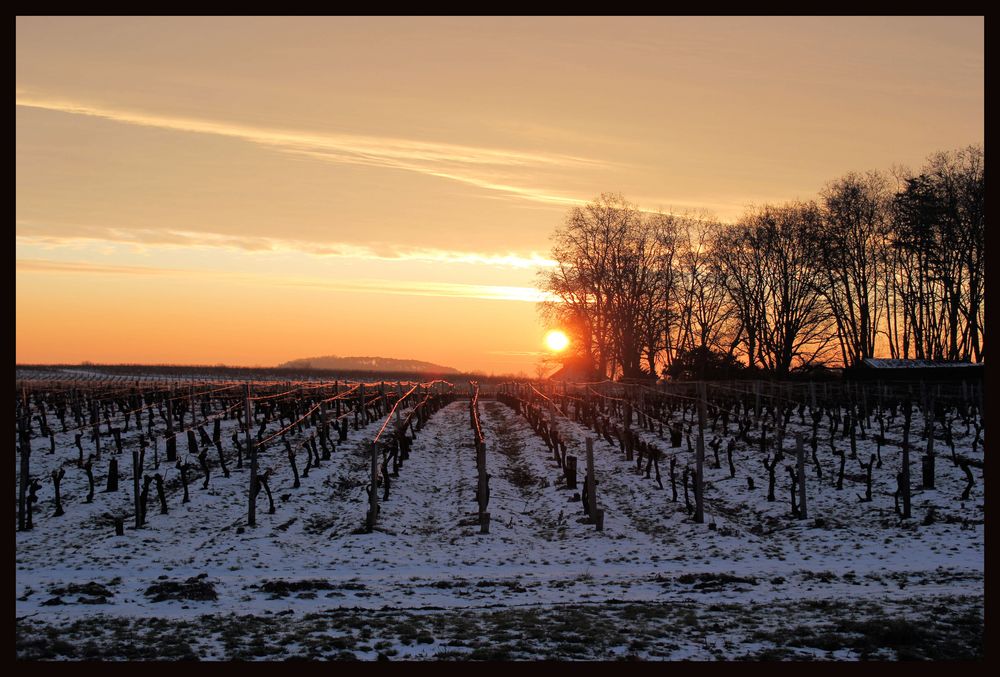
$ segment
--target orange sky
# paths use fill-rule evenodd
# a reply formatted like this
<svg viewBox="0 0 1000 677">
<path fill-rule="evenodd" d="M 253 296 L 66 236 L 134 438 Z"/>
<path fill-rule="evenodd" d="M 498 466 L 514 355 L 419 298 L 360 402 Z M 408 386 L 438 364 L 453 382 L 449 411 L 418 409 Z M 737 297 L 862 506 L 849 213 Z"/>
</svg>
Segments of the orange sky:
<svg viewBox="0 0 1000 677">
<path fill-rule="evenodd" d="M 462 369 L 534 373 L 545 330 L 535 312 L 534 274 L 546 263 L 549 236 L 569 208 L 606 191 L 619 191 L 646 208 L 706 210 L 732 220 L 750 203 L 813 197 L 826 181 L 850 170 L 920 165 L 927 154 L 984 140 L 984 25 L 983 18 L 407 18 L 18 18 L 16 24 L 16 360 L 20 362 L 155 362 L 262 365 L 324 354 L 385 356 L 428 360 Z"/>
</svg>

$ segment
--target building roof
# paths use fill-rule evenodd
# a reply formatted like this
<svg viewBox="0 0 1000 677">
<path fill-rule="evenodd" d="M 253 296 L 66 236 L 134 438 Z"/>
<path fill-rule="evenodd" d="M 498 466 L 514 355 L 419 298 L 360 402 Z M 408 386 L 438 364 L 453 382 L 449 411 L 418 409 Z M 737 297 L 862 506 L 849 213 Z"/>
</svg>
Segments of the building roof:
<svg viewBox="0 0 1000 677">
<path fill-rule="evenodd" d="M 983 368 L 983 363 L 938 361 L 914 359 L 864 358 L 863 362 L 866 367 L 877 369 L 939 369 L 962 368 Z"/>
</svg>

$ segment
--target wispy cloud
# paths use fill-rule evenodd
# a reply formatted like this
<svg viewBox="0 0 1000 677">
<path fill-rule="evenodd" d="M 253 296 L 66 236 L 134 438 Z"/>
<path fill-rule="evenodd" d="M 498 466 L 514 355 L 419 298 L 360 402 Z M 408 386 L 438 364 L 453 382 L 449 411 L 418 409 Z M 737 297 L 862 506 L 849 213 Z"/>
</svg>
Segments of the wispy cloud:
<svg viewBox="0 0 1000 677">
<path fill-rule="evenodd" d="M 20 272 L 39 273 L 69 273 L 155 276 L 181 274 L 189 272 L 178 269 L 153 267 L 103 264 L 93 264 L 88 262 L 70 261 L 58 261 L 42 259 L 16 259 L 16 270 Z"/>
<path fill-rule="evenodd" d="M 552 267 L 557 263 L 538 252 L 477 252 L 431 248 L 411 248 L 388 244 L 377 246 L 335 242 L 324 243 L 302 240 L 253 236 L 238 236 L 209 232 L 166 229 L 132 229 L 75 225 L 59 225 L 54 228 L 28 221 L 17 221 L 17 244 L 46 248 L 67 247 L 78 245 L 122 244 L 142 248 L 151 246 L 171 248 L 188 248 L 192 247 L 221 248 L 249 252 L 296 252 L 324 258 L 343 258 L 374 261 L 406 261 L 451 264 L 465 264 L 526 269 Z"/>
<path fill-rule="evenodd" d="M 473 284 L 429 281 L 405 281 L 378 279 L 336 280 L 308 278 L 282 277 L 213 271 L 144 266 L 97 264 L 81 261 L 59 261 L 44 259 L 16 259 L 17 272 L 41 274 L 169 276 L 224 278 L 234 281 L 265 284 L 271 287 L 277 286 L 318 288 L 333 291 L 392 294 L 528 302 L 535 303 L 550 299 L 549 295 L 533 287 Z"/>
<path fill-rule="evenodd" d="M 281 279 L 276 283 L 286 286 L 323 288 L 338 291 L 384 293 L 421 296 L 429 296 L 527 302 L 536 303 L 550 299 L 549 295 L 533 287 L 490 285 L 440 282 L 372 280 L 343 281 Z"/>
<path fill-rule="evenodd" d="M 90 105 L 77 102 L 37 97 L 19 90 L 16 94 L 16 105 L 25 107 L 100 118 L 133 125 L 236 138 L 282 151 L 304 155 L 328 162 L 374 166 L 409 171 L 446 179 L 528 200 L 552 204 L 581 204 L 586 201 L 548 189 L 515 185 L 498 179 L 497 175 L 529 169 L 603 168 L 607 163 L 572 155 L 536 153 L 512 150 L 376 136 L 320 133 L 278 129 L 186 117 L 167 116 Z"/>
</svg>

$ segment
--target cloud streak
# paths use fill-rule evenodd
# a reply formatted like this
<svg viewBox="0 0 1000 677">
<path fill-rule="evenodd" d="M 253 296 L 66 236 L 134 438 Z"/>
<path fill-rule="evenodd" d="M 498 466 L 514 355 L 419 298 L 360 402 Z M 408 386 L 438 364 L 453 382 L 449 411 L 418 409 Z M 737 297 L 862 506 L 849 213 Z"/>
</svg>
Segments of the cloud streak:
<svg viewBox="0 0 1000 677">
<path fill-rule="evenodd" d="M 191 272 L 177 269 L 151 267 L 102 264 L 93 264 L 88 262 L 72 261 L 56 261 L 41 259 L 16 259 L 16 271 L 32 273 L 68 273 L 155 276 L 181 274 Z"/>
<path fill-rule="evenodd" d="M 286 286 L 322 288 L 337 291 L 384 293 L 417 296 L 430 296 L 456 298 L 467 298 L 502 301 L 515 301 L 536 303 L 551 299 L 549 295 L 532 287 L 439 282 L 371 280 L 342 281 L 281 279 L 275 283 Z"/>
<path fill-rule="evenodd" d="M 323 243 L 301 240 L 255 236 L 238 236 L 207 232 L 169 229 L 131 229 L 77 225 L 57 226 L 55 230 L 32 222 L 19 221 L 17 225 L 19 232 L 16 237 L 18 244 L 47 248 L 80 245 L 122 244 L 140 248 L 151 246 L 174 248 L 188 248 L 192 247 L 221 248 L 252 253 L 265 252 L 279 253 L 286 252 L 302 253 L 323 258 L 345 258 L 365 261 L 416 262 L 480 265 L 524 269 L 554 267 L 556 262 L 536 252 L 477 252 L 431 248 L 411 248 L 389 245 L 378 247 L 339 242 Z M 59 233 L 60 228 L 69 233 Z"/>
<path fill-rule="evenodd" d="M 535 303 L 551 299 L 549 295 L 533 287 L 473 284 L 429 281 L 401 281 L 381 279 L 333 280 L 310 278 L 293 278 L 198 270 L 145 266 L 98 264 L 81 261 L 59 261 L 44 259 L 16 259 L 16 271 L 20 273 L 39 274 L 102 275 L 122 275 L 148 277 L 205 277 L 263 284 L 270 286 L 303 287 L 322 289 L 339 292 L 356 292 L 458 298 L 527 302 Z"/>
<path fill-rule="evenodd" d="M 556 205 L 582 204 L 586 201 L 549 190 L 515 185 L 497 180 L 496 173 L 530 169 L 602 168 L 609 163 L 571 155 L 538 153 L 387 137 L 293 131 L 186 117 L 167 116 L 94 106 L 77 102 L 39 98 L 18 90 L 15 97 L 17 106 L 99 118 L 132 125 L 234 138 L 282 151 L 340 164 L 354 164 L 403 170 L 441 178 L 522 199 Z"/>
</svg>

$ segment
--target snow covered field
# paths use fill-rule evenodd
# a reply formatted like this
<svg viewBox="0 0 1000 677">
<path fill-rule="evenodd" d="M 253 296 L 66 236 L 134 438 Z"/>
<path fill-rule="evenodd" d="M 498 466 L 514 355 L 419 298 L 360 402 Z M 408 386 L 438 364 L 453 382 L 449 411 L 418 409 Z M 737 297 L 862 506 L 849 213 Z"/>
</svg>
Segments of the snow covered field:
<svg viewBox="0 0 1000 677">
<path fill-rule="evenodd" d="M 775 502 L 767 502 L 767 474 L 757 449 L 740 441 L 734 454 L 737 477 L 730 478 L 722 438 L 721 468 L 714 468 L 712 450 L 706 449 L 705 524 L 694 524 L 681 499 L 673 503 L 665 465 L 663 490 L 602 438 L 594 444 L 598 503 L 605 511 L 603 532 L 584 520 L 578 490 L 566 489 L 562 471 L 524 418 L 498 400 L 480 400 L 490 484 L 490 534 L 479 534 L 475 493 L 477 472 L 466 398 L 438 410 L 421 431 L 382 505 L 375 532 L 363 534 L 369 461 L 362 444 L 380 430 L 381 420 L 355 431 L 296 488 L 283 446 L 271 446 L 260 458 L 261 469 L 270 468 L 276 512 L 268 515 L 266 497 L 258 498 L 257 527 L 246 527 L 248 466 L 223 478 L 211 448 L 211 480 L 203 491 L 200 472 L 191 473 L 190 502 L 182 505 L 176 469 L 166 469 L 168 514 L 161 515 L 151 489 L 146 527 L 116 537 L 109 513 L 132 513 L 131 449 L 138 446 L 138 430 L 125 434 L 119 491 L 102 494 L 108 463 L 94 464 L 97 493 L 86 505 L 87 479 L 78 466 L 73 436 L 54 424 L 56 451 L 50 455 L 48 438 L 32 437 L 31 473 L 42 480 L 32 530 L 16 533 L 17 657 L 22 658 L 463 658 L 836 658 L 981 658 L 984 584 L 983 474 L 978 468 L 969 500 L 960 501 L 966 478 L 939 447 L 935 490 L 920 489 L 920 453 L 911 452 L 914 518 L 902 521 L 893 511 L 894 478 L 902 459 L 897 447 L 883 447 L 884 468 L 874 471 L 873 502 L 861 502 L 865 482 L 857 460 L 848 459 L 843 490 L 834 487 L 839 459 L 830 453 L 825 425 L 820 428 L 821 481 L 808 463 L 809 519 L 797 520 L 790 514 L 788 472 L 778 468 Z M 567 419 L 558 424 L 583 472 L 584 440 L 596 434 Z M 983 460 L 982 444 L 972 453 L 972 433 L 955 423 L 955 444 L 959 454 Z M 55 518 L 50 471 L 65 467 L 61 491 L 65 514 Z M 230 438 L 238 423 L 226 420 L 222 432 L 224 450 L 236 457 Z M 793 414 L 785 442 L 786 453 L 794 432 L 811 430 Z M 861 460 L 874 453 L 874 441 L 857 440 Z M 669 448 L 655 433 L 642 432 L 648 440 Z M 918 414 L 912 429 L 923 430 Z M 687 449 L 674 450 L 687 462 Z"/>
</svg>

